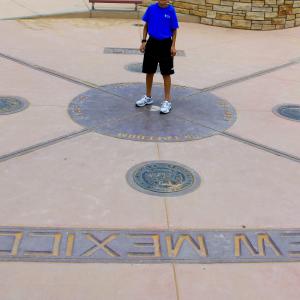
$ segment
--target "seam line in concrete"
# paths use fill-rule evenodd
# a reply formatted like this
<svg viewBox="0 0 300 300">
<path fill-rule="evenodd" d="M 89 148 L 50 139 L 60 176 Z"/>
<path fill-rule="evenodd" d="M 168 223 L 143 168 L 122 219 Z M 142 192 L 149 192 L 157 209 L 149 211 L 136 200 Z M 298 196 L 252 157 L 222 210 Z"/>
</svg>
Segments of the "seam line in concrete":
<svg viewBox="0 0 300 300">
<path fill-rule="evenodd" d="M 176 300 L 179 300 L 179 291 L 177 277 L 176 272 L 175 265 L 173 262 L 172 265 L 173 277 L 175 286 Z M 163 200 L 165 210 L 167 226 L 168 230 L 170 230 L 170 226 L 169 215 L 168 206 L 166 197 L 164 197 Z M 156 143 L 157 150 L 158 160 L 161 160 L 159 145 L 160 144 Z"/>
<path fill-rule="evenodd" d="M 160 157 L 160 152 L 159 145 L 157 142 L 156 144 L 158 157 L 158 160 L 162 159 Z"/>
<path fill-rule="evenodd" d="M 180 300 L 179 293 L 179 289 L 177 277 L 175 264 L 173 262 L 172 264 L 173 272 L 175 283 L 176 296 L 176 300 Z"/>
<path fill-rule="evenodd" d="M 177 277 L 176 272 L 175 265 L 173 262 L 172 265 L 173 277 L 175 286 L 176 300 L 179 300 L 179 291 Z M 170 230 L 169 214 L 168 209 L 166 196 L 165 198 L 164 196 L 163 201 L 165 210 L 167 226 L 168 230 Z M 159 160 L 161 159 L 159 145 L 157 142 L 156 144 L 158 159 Z"/>
<path fill-rule="evenodd" d="M 27 147 L 10 153 L 9 154 L 1 155 L 0 158 L 0 163 L 8 160 L 14 158 L 36 151 L 41 149 L 58 143 L 66 140 L 80 136 L 84 134 L 92 132 L 92 129 L 85 129 L 78 131 L 67 134 L 53 139 Z"/>
<path fill-rule="evenodd" d="M 164 197 L 163 200 L 165 212 L 167 225 L 168 230 L 170 229 L 169 216 L 168 212 L 167 201 L 166 197 Z M 157 143 L 156 142 L 156 147 L 158 160 L 161 160 L 160 150 L 159 148 L 159 144 Z"/>
</svg>

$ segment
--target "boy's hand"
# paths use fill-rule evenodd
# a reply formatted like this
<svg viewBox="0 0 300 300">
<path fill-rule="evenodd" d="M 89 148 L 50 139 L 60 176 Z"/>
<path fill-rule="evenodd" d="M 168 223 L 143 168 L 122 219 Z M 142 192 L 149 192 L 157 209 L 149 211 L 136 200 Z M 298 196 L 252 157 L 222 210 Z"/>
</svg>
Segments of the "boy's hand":
<svg viewBox="0 0 300 300">
<path fill-rule="evenodd" d="M 175 56 L 176 54 L 176 50 L 175 46 L 172 46 L 171 49 L 171 56 Z"/>
<path fill-rule="evenodd" d="M 146 42 L 142 42 L 141 46 L 140 47 L 140 52 L 142 53 L 146 52 L 145 51 Z"/>
</svg>

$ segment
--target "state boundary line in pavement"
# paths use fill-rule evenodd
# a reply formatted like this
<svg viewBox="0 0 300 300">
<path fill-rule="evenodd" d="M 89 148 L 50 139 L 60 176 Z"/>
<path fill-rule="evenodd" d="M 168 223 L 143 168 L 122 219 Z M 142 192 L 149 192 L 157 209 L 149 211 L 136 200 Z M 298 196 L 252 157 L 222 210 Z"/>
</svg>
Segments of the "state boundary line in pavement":
<svg viewBox="0 0 300 300">
<path fill-rule="evenodd" d="M 0 156 L 0 163 L 8 160 L 11 159 L 24 155 L 47 147 L 76 137 L 84 134 L 89 133 L 95 132 L 95 128 L 86 128 L 79 131 L 74 132 L 55 138 L 24 148 L 18 150 L 7 154 L 3 155 Z M 135 115 L 141 114 L 143 112 L 136 112 L 138 113 L 133 113 L 126 117 L 113 120 L 114 122 L 122 120 L 126 118 L 130 118 L 134 116 Z M 107 124 L 111 121 L 109 121 L 104 124 Z"/>
<path fill-rule="evenodd" d="M 81 80 L 71 76 L 63 74 L 45 67 L 44 67 L 34 64 L 27 62 L 24 60 L 19 59 L 0 52 L 0 57 L 14 62 L 24 66 L 28 67 L 37 71 L 43 72 L 48 74 L 68 81 L 77 84 L 92 88 L 97 88 L 98 86 L 92 83 L 84 81 Z"/>
<path fill-rule="evenodd" d="M 276 66 L 258 71 L 250 74 L 248 75 L 242 76 L 238 78 L 233 79 L 218 83 L 209 87 L 201 89 L 203 92 L 215 90 L 221 88 L 239 83 L 261 76 L 265 75 L 284 68 L 294 65 L 299 63 L 299 61 L 295 60 L 290 61 L 290 62 Z"/>
<path fill-rule="evenodd" d="M 43 142 L 24 148 L 4 155 L 0 156 L 0 163 L 8 160 L 14 158 L 27 154 L 46 147 L 50 146 L 69 139 L 74 138 L 87 133 L 93 132 L 93 130 L 91 129 L 85 129 L 78 131 L 74 132 Z"/>
<path fill-rule="evenodd" d="M 91 88 L 95 88 L 100 90 L 106 93 L 123 98 L 119 95 L 111 93 L 105 90 L 101 89 L 101 87 L 95 84 L 85 81 L 79 79 L 41 66 L 32 64 L 25 61 L 5 54 L 0 52 L 0 57 L 28 67 L 33 69 L 68 81 L 77 84 L 86 86 Z M 287 63 L 276 66 L 262 70 L 256 72 L 242 77 L 226 81 L 201 89 L 199 89 L 199 93 L 216 90 L 223 87 L 228 86 L 248 80 L 257 77 L 300 63 L 300 58 L 296 58 Z M 59 142 L 77 135 L 92 131 L 92 129 L 85 129 L 78 132 L 73 133 L 60 137 L 38 144 L 1 156 L 0 157 L 0 162 L 40 149 Z M 300 162 L 300 158 L 298 157 L 281 151 L 264 145 L 226 132 L 222 132 L 218 131 L 213 128 L 209 128 L 217 132 L 221 135 L 227 137 L 273 154 L 279 156 L 286 158 L 293 161 Z M 201 126 L 208 127 L 203 125 Z"/>
<path fill-rule="evenodd" d="M 5 59 L 10 60 L 38 71 L 43 72 L 48 74 L 68 81 L 77 84 L 82 85 L 93 88 L 96 88 L 111 95 L 108 91 L 101 89 L 101 86 L 67 75 L 45 67 L 30 63 L 12 56 L 0 52 L 0 57 Z M 282 64 L 269 68 L 258 71 L 238 78 L 227 80 L 205 88 L 199 89 L 200 92 L 204 92 L 211 91 L 245 81 L 274 72 L 275 71 L 300 63 L 300 58 L 295 58 L 286 63 Z M 120 97 L 120 95 L 114 94 L 113 95 Z"/>
<path fill-rule="evenodd" d="M 0 57 L 30 68 L 34 70 L 42 72 L 47 74 L 67 81 L 76 84 L 91 88 L 94 88 L 100 90 L 105 93 L 124 99 L 127 99 L 117 94 L 109 92 L 104 89 L 101 89 L 101 86 L 85 81 L 69 75 L 64 74 L 48 68 L 30 63 L 20 59 L 4 54 L 0 52 Z"/>
<path fill-rule="evenodd" d="M 176 113 L 175 115 L 180 118 L 184 120 L 190 121 L 190 122 L 198 124 L 213 131 L 218 132 L 218 134 L 223 136 L 237 141 L 248 145 L 272 154 L 278 156 L 294 161 L 300 163 L 300 157 L 290 154 L 262 144 L 248 139 L 246 139 L 237 135 L 232 134 L 225 131 L 225 132 L 220 131 L 216 129 L 205 125 L 200 122 L 192 120 L 185 118 L 180 114 Z"/>
<path fill-rule="evenodd" d="M 256 148 L 273 154 L 278 156 L 283 157 L 290 160 L 300 163 L 300 157 L 298 157 L 293 155 L 267 146 L 241 137 L 227 132 L 220 132 L 220 135 L 243 143 Z"/>
</svg>

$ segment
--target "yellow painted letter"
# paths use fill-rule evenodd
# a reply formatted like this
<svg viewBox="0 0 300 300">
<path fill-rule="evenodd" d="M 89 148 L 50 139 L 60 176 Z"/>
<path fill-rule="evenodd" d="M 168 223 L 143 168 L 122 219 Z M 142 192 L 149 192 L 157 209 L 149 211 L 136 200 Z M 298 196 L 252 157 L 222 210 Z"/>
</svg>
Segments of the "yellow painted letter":
<svg viewBox="0 0 300 300">
<path fill-rule="evenodd" d="M 144 234 L 138 235 L 140 234 L 135 235 L 133 234 L 134 235 L 129 235 L 129 237 L 140 238 L 151 238 L 152 240 L 151 242 L 145 243 L 138 242 L 133 244 L 137 247 L 153 247 L 154 252 L 129 252 L 128 255 L 129 256 L 154 257 L 161 257 L 161 253 L 160 236 L 157 234 Z"/>
<path fill-rule="evenodd" d="M 277 256 L 281 256 L 282 254 L 281 252 L 274 242 L 268 234 L 258 234 L 257 237 L 257 242 L 258 250 L 255 249 L 246 235 L 242 234 L 239 234 L 234 237 L 234 242 L 235 256 L 241 256 L 241 241 L 245 245 L 249 252 L 252 256 L 266 256 L 265 248 L 266 246 L 270 247 Z"/>
<path fill-rule="evenodd" d="M 0 255 L 4 255 L 7 254 L 12 256 L 16 256 L 18 252 L 18 247 L 19 249 L 20 242 L 23 236 L 23 233 L 21 232 L 0 232 L 0 236 L 10 236 L 14 237 L 13 245 L 11 250 L 0 250 Z"/>
<path fill-rule="evenodd" d="M 25 250 L 24 255 L 39 256 L 59 256 L 60 245 L 62 237 L 62 234 L 60 233 L 30 233 L 29 236 L 40 236 L 38 237 L 44 236 L 53 238 L 53 242 L 52 249 L 51 251 L 26 251 Z"/>
<path fill-rule="evenodd" d="M 107 244 L 118 237 L 118 234 L 114 234 L 110 235 L 102 241 L 101 241 L 96 238 L 91 234 L 86 234 L 87 239 L 94 243 L 95 245 L 81 255 L 86 256 L 90 256 L 100 249 L 104 251 L 107 254 L 111 256 L 116 257 L 120 256 L 119 254 L 107 246 Z"/>
<path fill-rule="evenodd" d="M 166 240 L 168 256 L 171 257 L 177 257 L 181 249 L 184 242 L 185 241 L 189 242 L 200 256 L 206 256 L 209 254 L 208 253 L 204 237 L 200 235 L 198 237 L 197 235 L 198 245 L 197 243 L 190 235 L 184 234 L 186 235 L 180 235 L 177 240 L 174 246 L 174 242 L 172 236 L 166 236 Z"/>
</svg>

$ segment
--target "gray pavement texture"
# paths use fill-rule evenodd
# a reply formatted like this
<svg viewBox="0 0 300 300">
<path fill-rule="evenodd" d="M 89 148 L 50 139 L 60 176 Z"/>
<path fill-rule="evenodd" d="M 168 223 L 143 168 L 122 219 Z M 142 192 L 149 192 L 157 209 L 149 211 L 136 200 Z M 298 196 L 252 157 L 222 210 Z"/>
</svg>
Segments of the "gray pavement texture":
<svg viewBox="0 0 300 300">
<path fill-rule="evenodd" d="M 140 20 L 119 18 L 60 18 L 18 19 L 24 17 L 88 11 L 88 3 L 84 1 L 60 1 L 8 0 L 0 2 L 0 97 L 19 97 L 28 101 L 28 108 L 13 114 L 0 114 L 0 298 L 5 300 L 50 299 L 161 300 L 236 299 L 299 299 L 300 287 L 299 241 L 300 181 L 300 123 L 277 116 L 272 109 L 281 104 L 300 105 L 300 28 L 263 32 L 226 29 L 185 22 L 180 23 L 177 45 L 186 54 L 175 58 L 175 74 L 172 79 L 174 85 L 184 90 L 173 89 L 174 109 L 162 122 L 162 127 L 151 126 L 151 120 L 161 121 L 157 108 L 162 96 L 162 77 L 155 74 L 156 105 L 138 111 L 134 106 L 138 92 L 142 91 L 145 76 L 138 72 L 129 72 L 125 66 L 141 63 L 142 55 L 104 54 L 104 48 L 138 48 L 141 34 Z M 132 167 L 148 161 L 171 161 L 189 167 L 200 175 L 202 184 L 193 192 L 175 197 L 158 197 L 135 190 L 127 183 L 126 174 Z M 87 95 L 103 95 L 103 109 L 100 116 L 103 128 L 126 128 L 119 137 L 72 120 L 68 111 L 73 101 L 84 101 Z M 172 116 L 180 133 L 180 119 L 184 125 L 209 127 L 215 134 L 205 137 L 176 142 L 154 139 L 145 143 L 141 138 L 152 130 L 155 137 L 172 128 Z M 206 122 L 205 107 L 198 105 L 210 99 L 216 100 L 225 112 L 224 119 L 233 117 L 226 109 L 226 103 L 234 109 L 234 122 L 226 128 L 212 128 L 221 116 L 213 114 Z M 99 261 L 77 263 L 71 260 L 73 250 L 77 256 L 102 257 Z M 196 89 L 191 102 L 184 102 L 179 93 Z M 122 256 L 139 255 L 135 260 L 105 259 L 120 252 Z M 181 256 L 188 260 L 192 254 L 195 263 L 177 263 Z M 125 95 L 118 93 L 125 86 L 131 87 Z M 83 104 L 76 112 L 86 117 Z M 139 115 L 138 123 L 133 122 L 135 113 Z M 227 264 L 219 257 L 229 257 Z M 131 112 L 122 115 L 120 109 Z M 108 102 L 110 94 L 114 104 Z M 100 121 L 93 115 L 95 124 Z M 67 262 L 57 262 L 62 257 Z M 126 245 L 127 253 L 121 245 Z"/>
</svg>

